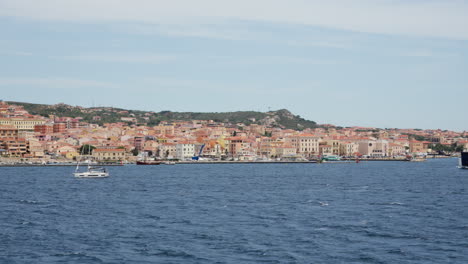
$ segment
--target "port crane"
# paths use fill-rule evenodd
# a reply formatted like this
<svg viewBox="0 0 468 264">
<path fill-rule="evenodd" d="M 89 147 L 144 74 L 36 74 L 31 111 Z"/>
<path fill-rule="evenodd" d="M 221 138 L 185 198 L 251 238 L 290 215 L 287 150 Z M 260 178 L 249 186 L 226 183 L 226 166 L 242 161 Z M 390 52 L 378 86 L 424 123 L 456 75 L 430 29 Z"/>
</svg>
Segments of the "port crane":
<svg viewBox="0 0 468 264">
<path fill-rule="evenodd" d="M 192 159 L 192 160 L 197 161 L 198 161 L 200 157 L 205 146 L 205 145 L 204 143 L 201 147 L 197 156 L 193 156 Z"/>
</svg>

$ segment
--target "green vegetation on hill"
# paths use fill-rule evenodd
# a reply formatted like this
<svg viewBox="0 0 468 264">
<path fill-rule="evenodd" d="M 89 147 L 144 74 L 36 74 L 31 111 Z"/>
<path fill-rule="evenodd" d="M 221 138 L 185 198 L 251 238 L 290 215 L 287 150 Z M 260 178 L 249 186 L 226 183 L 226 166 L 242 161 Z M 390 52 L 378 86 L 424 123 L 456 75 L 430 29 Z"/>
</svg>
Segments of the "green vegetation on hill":
<svg viewBox="0 0 468 264">
<path fill-rule="evenodd" d="M 307 120 L 299 116 L 293 114 L 285 109 L 263 113 L 264 112 L 246 111 L 213 113 L 179 112 L 163 111 L 158 113 L 145 111 L 130 110 L 108 107 L 99 107 L 87 108 L 62 104 L 53 105 L 35 104 L 20 102 L 7 102 L 10 104 L 21 105 L 31 114 L 48 117 L 52 115 L 59 117 L 70 117 L 75 118 L 80 117 L 86 122 L 99 124 L 121 122 L 121 117 L 132 117 L 136 118 L 138 124 L 146 124 L 152 126 L 159 124 L 162 121 L 172 121 L 179 120 L 183 121 L 196 120 L 211 120 L 228 124 L 243 124 L 247 125 L 254 124 L 260 124 L 272 127 L 279 127 L 288 129 L 301 130 L 308 128 L 315 128 L 319 126 L 315 122 Z M 97 115 L 101 120 L 93 120 Z M 133 122 L 126 122 L 130 124 Z"/>
</svg>

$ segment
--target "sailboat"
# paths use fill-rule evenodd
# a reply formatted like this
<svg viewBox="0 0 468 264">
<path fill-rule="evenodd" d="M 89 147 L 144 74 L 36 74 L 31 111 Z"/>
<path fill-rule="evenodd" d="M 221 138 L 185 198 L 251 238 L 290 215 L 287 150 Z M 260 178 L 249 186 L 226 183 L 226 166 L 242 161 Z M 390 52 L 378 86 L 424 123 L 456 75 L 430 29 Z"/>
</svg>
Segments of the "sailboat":
<svg viewBox="0 0 468 264">
<path fill-rule="evenodd" d="M 81 156 L 83 156 L 84 147 L 83 149 L 82 147 L 82 152 L 80 156 L 80 159 L 78 159 L 77 166 L 74 173 L 74 177 L 79 178 L 102 178 L 109 177 L 109 174 L 104 167 L 98 166 L 92 166 L 90 161 L 88 159 L 87 162 L 87 170 L 85 171 L 80 171 L 80 164 Z M 89 149 L 90 151 L 90 146 Z"/>
<path fill-rule="evenodd" d="M 464 151 L 460 153 L 462 154 L 461 155 L 459 159 L 459 164 L 458 168 L 463 169 L 468 169 L 468 152 Z"/>
</svg>

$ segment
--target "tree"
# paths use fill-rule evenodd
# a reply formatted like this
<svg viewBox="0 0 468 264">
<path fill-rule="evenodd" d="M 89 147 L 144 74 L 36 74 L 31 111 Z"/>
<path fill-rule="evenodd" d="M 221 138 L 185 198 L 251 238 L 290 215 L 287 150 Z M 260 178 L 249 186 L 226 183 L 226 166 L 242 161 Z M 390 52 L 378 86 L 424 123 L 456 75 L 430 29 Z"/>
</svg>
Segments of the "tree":
<svg viewBox="0 0 468 264">
<path fill-rule="evenodd" d="M 132 156 L 137 156 L 139 153 L 138 149 L 135 148 L 130 152 L 134 155 Z"/>
<path fill-rule="evenodd" d="M 93 150 L 97 148 L 96 147 L 91 145 L 86 144 L 82 145 L 79 149 L 79 153 L 81 153 L 83 155 L 91 155 Z"/>
</svg>

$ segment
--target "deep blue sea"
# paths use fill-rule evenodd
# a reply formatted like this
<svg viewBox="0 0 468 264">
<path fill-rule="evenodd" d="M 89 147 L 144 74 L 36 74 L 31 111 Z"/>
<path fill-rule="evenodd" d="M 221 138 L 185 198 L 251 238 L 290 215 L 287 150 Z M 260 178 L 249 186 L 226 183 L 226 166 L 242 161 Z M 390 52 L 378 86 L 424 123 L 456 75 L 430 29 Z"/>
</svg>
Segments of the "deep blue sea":
<svg viewBox="0 0 468 264">
<path fill-rule="evenodd" d="M 378 162 L 311 164 L 255 164 L 128 166 L 107 168 L 112 176 L 105 179 L 77 179 L 72 176 L 73 167 L 0 167 L 0 263 L 426 263 L 468 263 L 468 170 L 456 169 L 457 159 L 433 159 L 426 162 Z"/>
</svg>

